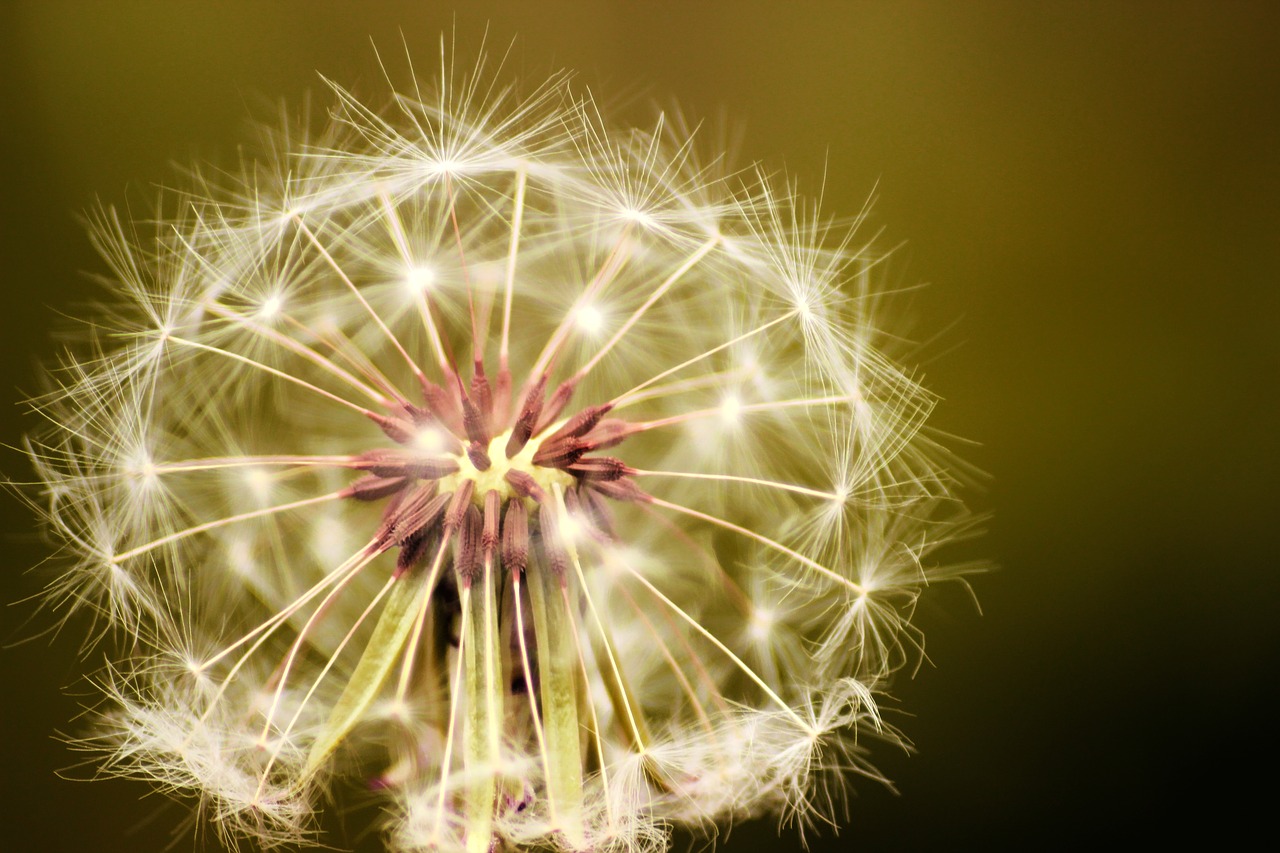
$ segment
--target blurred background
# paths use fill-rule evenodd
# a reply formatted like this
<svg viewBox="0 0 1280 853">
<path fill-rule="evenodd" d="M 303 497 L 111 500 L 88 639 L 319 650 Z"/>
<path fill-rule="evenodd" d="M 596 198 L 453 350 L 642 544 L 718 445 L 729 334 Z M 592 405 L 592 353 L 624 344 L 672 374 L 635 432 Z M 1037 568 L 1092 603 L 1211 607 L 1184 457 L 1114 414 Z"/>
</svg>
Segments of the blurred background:
<svg viewBox="0 0 1280 853">
<path fill-rule="evenodd" d="M 0 357 L 4 388 L 0 442 L 13 445 L 34 424 L 16 401 L 34 388 L 38 362 L 57 352 L 53 334 L 95 291 L 86 274 L 102 270 L 76 218 L 98 198 L 117 205 L 149 199 L 158 184 L 181 184 L 173 163 L 233 164 L 255 118 L 270 120 L 276 103 L 330 105 L 317 70 L 379 101 L 385 90 L 370 41 L 401 71 L 405 43 L 428 74 L 442 30 L 471 52 L 485 33 L 498 50 L 517 37 L 507 70 L 536 78 L 563 66 L 605 99 L 615 123 L 651 122 L 656 104 L 679 107 L 739 137 L 738 160 L 785 168 L 825 192 L 827 211 L 854 214 L 875 194 L 871 222 L 897 250 L 889 284 L 915 289 L 899 306 L 926 384 L 945 398 L 933 425 L 975 443 L 962 454 L 990 475 L 967 493 L 974 508 L 993 513 L 989 535 L 952 556 L 992 558 L 1001 568 L 974 581 L 982 615 L 960 589 L 932 590 L 920 610 L 931 661 L 896 689 L 915 755 L 882 750 L 878 762 L 899 793 L 859 782 L 842 834 L 811 839 L 815 850 L 1003 849 L 1177 835 L 1222 843 L 1267 814 L 1274 739 L 1274 683 L 1280 675 L 1280 561 L 1276 560 L 1280 351 L 1280 6 L 1271 3 L 711 2 L 440 2 L 44 2 L 5 2 L 0 9 Z M 78 760 L 53 734 L 75 730 L 76 627 L 0 651 L 0 847 L 10 851 L 161 851 L 180 812 L 135 784 L 65 782 L 54 775 Z M 44 546 L 25 507 L 3 500 L 3 641 L 11 644 L 49 627 L 22 599 L 39 590 Z M 800 849 L 795 835 L 766 824 L 735 828 L 724 850 Z M 20 453 L 4 451 L 0 469 L 13 480 L 30 477 Z M 192 850 L 193 836 L 178 834 L 172 850 Z"/>
</svg>

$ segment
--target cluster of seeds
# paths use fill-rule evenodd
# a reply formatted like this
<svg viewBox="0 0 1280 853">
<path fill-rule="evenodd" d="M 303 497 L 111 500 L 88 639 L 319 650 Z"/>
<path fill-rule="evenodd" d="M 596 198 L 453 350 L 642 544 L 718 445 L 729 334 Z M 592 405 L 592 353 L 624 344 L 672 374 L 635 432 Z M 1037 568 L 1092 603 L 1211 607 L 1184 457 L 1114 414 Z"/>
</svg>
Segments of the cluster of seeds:
<svg viewBox="0 0 1280 853">
<path fill-rule="evenodd" d="M 236 174 L 195 174 L 193 191 L 165 200 L 151 236 L 103 211 L 94 234 L 111 270 L 112 303 L 94 322 L 91 349 L 70 356 L 37 407 L 52 425 L 29 444 L 44 490 L 43 512 L 76 561 L 51 585 L 51 605 L 101 616 L 110 664 L 95 677 L 105 696 L 88 747 L 102 753 L 104 772 L 148 779 L 171 794 L 197 798 L 224 838 L 291 844 L 318 832 L 317 804 L 360 789 L 383 802 L 389 849 L 642 849 L 661 846 L 672 823 L 702 825 L 770 812 L 805 821 L 832 817 L 850 771 L 876 776 L 865 758 L 870 740 L 896 740 L 876 700 L 920 640 L 909 619 L 920 588 L 966 567 L 932 567 L 929 554 L 968 528 L 937 447 L 923 429 L 934 400 L 882 351 L 874 254 L 770 177 L 697 158 L 691 136 L 664 119 L 649 131 L 613 131 L 561 76 L 525 96 L 495 86 L 482 65 L 398 95 L 379 113 L 335 86 L 339 103 L 325 131 L 279 131 L 264 157 Z"/>
</svg>

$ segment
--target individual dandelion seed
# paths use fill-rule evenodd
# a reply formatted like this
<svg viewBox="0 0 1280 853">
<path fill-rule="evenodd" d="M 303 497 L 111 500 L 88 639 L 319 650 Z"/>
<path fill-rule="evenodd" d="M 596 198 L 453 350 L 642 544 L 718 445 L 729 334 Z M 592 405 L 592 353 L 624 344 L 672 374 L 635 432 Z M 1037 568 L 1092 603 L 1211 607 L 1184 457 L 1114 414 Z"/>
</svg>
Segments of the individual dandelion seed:
<svg viewBox="0 0 1280 853">
<path fill-rule="evenodd" d="M 95 610 L 110 635 L 98 731 L 83 742 L 111 773 L 147 779 L 171 795 L 191 797 L 229 842 L 293 843 L 316 833 L 315 812 L 333 790 L 361 790 L 385 804 L 388 849 L 648 849 L 662 847 L 671 824 L 704 825 L 772 812 L 803 823 L 833 819 L 850 771 L 880 778 L 866 759 L 871 739 L 895 740 L 875 701 L 920 640 L 909 616 L 921 586 L 964 569 L 928 567 L 925 557 L 967 529 L 939 449 L 923 430 L 934 400 L 882 351 L 872 276 L 879 259 L 786 186 L 697 157 L 693 138 L 662 118 L 651 130 L 616 131 L 560 76 L 521 97 L 481 62 L 465 74 L 447 64 L 435 84 L 416 83 L 379 113 L 340 88 L 330 126 L 301 146 L 287 133 L 239 177 L 199 177 L 147 239 L 106 211 L 94 223 L 117 301 L 86 356 L 55 373 L 56 390 L 35 402 L 52 426 L 30 442 L 52 528 L 79 559 L 50 589 L 56 604 Z"/>
</svg>

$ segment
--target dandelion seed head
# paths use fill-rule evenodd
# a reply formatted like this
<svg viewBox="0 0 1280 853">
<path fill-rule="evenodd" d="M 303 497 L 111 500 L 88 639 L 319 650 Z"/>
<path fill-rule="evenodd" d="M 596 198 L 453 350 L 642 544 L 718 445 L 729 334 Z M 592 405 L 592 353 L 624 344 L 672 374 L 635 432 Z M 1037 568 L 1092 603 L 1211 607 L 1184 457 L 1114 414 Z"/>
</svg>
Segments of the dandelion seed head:
<svg viewBox="0 0 1280 853">
<path fill-rule="evenodd" d="M 923 427 L 936 401 L 889 354 L 863 246 L 826 219 L 790 184 L 733 171 L 681 123 L 662 115 L 650 128 L 615 129 L 563 74 L 519 97 L 484 58 L 465 72 L 446 61 L 440 81 L 413 80 L 382 114 L 337 85 L 331 126 L 275 132 L 259 162 L 215 185 L 205 180 L 149 240 L 105 210 L 95 217 L 94 240 L 110 269 L 116 301 L 88 355 L 65 364 L 36 406 L 52 426 L 27 444 L 43 484 L 44 516 L 76 562 L 50 589 L 53 602 L 92 611 L 110 636 L 98 730 L 84 740 L 108 771 L 195 801 L 228 843 L 294 844 L 318 838 L 315 811 L 352 790 L 381 801 L 390 851 L 517 847 L 644 852 L 662 849 L 674 824 L 708 827 L 770 813 L 804 824 L 835 819 L 849 771 L 876 779 L 865 743 L 896 738 L 874 705 L 895 672 L 920 654 L 911 613 L 925 584 L 972 569 L 939 567 L 933 554 L 969 529 L 940 449 Z"/>
</svg>

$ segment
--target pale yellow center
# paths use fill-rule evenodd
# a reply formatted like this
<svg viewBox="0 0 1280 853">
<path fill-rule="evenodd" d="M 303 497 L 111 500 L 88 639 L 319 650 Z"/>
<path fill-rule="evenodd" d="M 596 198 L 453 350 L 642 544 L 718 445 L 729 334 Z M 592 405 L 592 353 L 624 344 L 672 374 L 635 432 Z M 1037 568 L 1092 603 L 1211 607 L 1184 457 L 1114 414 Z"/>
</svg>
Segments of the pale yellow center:
<svg viewBox="0 0 1280 853">
<path fill-rule="evenodd" d="M 534 465 L 533 458 L 542 443 L 537 440 L 530 440 L 520 452 L 510 459 L 506 455 L 506 448 L 512 430 L 508 430 L 492 438 L 487 451 L 492 464 L 487 471 L 478 470 L 465 452 L 453 457 L 459 467 L 458 472 L 439 479 L 439 493 L 454 492 L 467 479 L 474 483 L 473 500 L 479 506 L 483 506 L 485 493 L 492 490 L 497 491 L 503 503 L 517 494 L 504 477 L 510 470 L 521 471 L 529 475 L 546 493 L 551 494 L 555 485 L 566 488 L 574 483 L 575 477 L 562 469 Z M 548 435 L 553 434 L 562 425 L 558 423 L 544 432 Z"/>
</svg>

